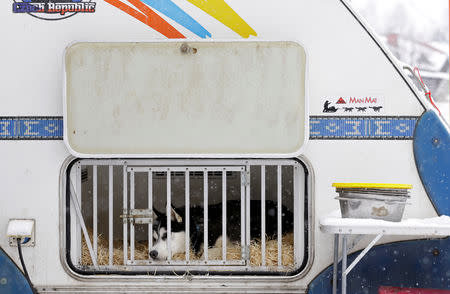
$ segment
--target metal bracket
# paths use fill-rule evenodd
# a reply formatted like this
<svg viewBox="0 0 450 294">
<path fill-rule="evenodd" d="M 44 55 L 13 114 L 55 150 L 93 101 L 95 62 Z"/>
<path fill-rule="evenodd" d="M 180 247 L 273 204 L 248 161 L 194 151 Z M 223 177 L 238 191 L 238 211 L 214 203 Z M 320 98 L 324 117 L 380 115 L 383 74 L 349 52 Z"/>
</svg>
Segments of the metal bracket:
<svg viewBox="0 0 450 294">
<path fill-rule="evenodd" d="M 367 253 L 380 239 L 383 235 L 384 234 L 378 234 L 367 246 L 355 259 L 346 269 L 345 268 L 342 274 L 343 276 L 347 276 L 349 273 L 356 265 Z"/>
<path fill-rule="evenodd" d="M 243 261 L 245 262 L 250 259 L 250 248 L 247 246 L 243 246 L 241 250 L 242 256 Z"/>
<path fill-rule="evenodd" d="M 246 187 L 250 185 L 250 172 L 246 170 L 243 170 L 242 173 L 243 174 L 242 181 L 242 185 L 244 185 Z"/>
<path fill-rule="evenodd" d="M 130 209 L 128 210 L 124 209 L 123 213 L 125 214 L 120 215 L 120 218 L 122 218 L 124 223 L 129 222 L 129 223 L 138 224 L 151 224 L 153 221 L 153 211 L 150 209 Z"/>
</svg>

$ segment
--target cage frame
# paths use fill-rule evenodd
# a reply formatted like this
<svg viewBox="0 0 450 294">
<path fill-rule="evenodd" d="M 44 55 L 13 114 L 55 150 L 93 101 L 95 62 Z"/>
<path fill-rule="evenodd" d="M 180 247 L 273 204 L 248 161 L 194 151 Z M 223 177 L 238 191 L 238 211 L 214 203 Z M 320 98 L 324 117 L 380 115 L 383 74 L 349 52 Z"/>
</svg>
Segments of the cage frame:
<svg viewBox="0 0 450 294">
<path fill-rule="evenodd" d="M 125 280 L 147 278 L 152 276 L 159 279 L 177 279 L 188 276 L 192 279 L 221 279 L 226 276 L 227 279 L 248 281 L 248 276 L 252 276 L 252 280 L 268 280 L 281 281 L 296 280 L 306 275 L 312 266 L 314 249 L 312 245 L 314 236 L 313 231 L 313 215 L 314 172 L 310 162 L 303 156 L 282 159 L 270 158 L 243 159 L 239 158 L 233 159 L 215 158 L 199 159 L 163 159 L 159 158 L 153 159 L 106 159 L 102 158 L 96 159 L 88 159 L 69 156 L 63 164 L 60 171 L 60 192 L 61 196 L 60 207 L 60 241 L 60 258 L 64 269 L 74 278 L 81 281 L 94 279 L 109 281 L 125 279 Z M 106 266 L 100 266 L 92 271 L 83 271 L 76 267 L 71 261 L 70 241 L 66 230 L 70 221 L 69 214 L 66 213 L 69 188 L 67 184 L 69 176 L 67 172 L 77 160 L 82 160 L 87 164 L 96 164 L 99 160 L 106 163 L 103 165 L 115 165 L 122 163 L 133 165 L 143 165 L 147 164 L 158 165 L 171 163 L 173 165 L 200 161 L 205 165 L 210 164 L 218 166 L 223 165 L 229 165 L 230 161 L 236 160 L 245 162 L 247 166 L 252 165 L 277 165 L 290 164 L 293 160 L 303 168 L 304 174 L 304 193 L 302 197 L 303 205 L 303 217 L 305 229 L 302 257 L 302 262 L 294 271 L 288 272 L 252 271 L 226 272 L 222 270 L 222 265 L 218 268 L 211 267 L 207 270 L 178 271 L 175 267 L 166 272 L 159 271 L 157 276 L 148 271 L 137 271 L 131 266 L 122 266 L 120 270 L 112 271 Z M 293 215 L 300 217 L 297 212 Z"/>
</svg>

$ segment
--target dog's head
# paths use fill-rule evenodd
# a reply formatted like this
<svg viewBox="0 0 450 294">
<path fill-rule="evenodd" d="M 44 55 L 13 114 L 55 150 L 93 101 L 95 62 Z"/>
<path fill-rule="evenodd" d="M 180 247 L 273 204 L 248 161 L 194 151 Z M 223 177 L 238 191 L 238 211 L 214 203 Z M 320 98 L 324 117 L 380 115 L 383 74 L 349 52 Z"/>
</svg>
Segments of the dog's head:
<svg viewBox="0 0 450 294">
<path fill-rule="evenodd" d="M 149 253 L 150 259 L 155 260 L 166 260 L 168 256 L 168 251 L 167 220 L 167 215 L 158 211 L 153 209 L 154 214 L 153 217 L 154 221 L 153 226 L 153 245 Z M 184 216 L 182 212 L 178 212 L 177 209 L 172 206 L 170 219 L 171 223 L 171 233 L 170 246 L 172 255 L 178 253 L 185 253 L 185 229 Z"/>
</svg>

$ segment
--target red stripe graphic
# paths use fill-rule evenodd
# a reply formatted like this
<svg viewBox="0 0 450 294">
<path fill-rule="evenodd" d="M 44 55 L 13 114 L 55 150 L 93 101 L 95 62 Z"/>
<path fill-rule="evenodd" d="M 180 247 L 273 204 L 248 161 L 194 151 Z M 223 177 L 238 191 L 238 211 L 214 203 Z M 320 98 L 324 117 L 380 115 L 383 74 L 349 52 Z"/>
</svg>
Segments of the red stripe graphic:
<svg viewBox="0 0 450 294">
<path fill-rule="evenodd" d="M 124 3 L 118 0 L 106 0 L 104 1 L 114 6 L 135 18 L 159 32 L 163 35 L 168 38 L 186 38 L 181 33 L 162 18 L 147 6 L 139 0 L 130 0 L 128 1 L 144 13 L 138 11 Z"/>
</svg>

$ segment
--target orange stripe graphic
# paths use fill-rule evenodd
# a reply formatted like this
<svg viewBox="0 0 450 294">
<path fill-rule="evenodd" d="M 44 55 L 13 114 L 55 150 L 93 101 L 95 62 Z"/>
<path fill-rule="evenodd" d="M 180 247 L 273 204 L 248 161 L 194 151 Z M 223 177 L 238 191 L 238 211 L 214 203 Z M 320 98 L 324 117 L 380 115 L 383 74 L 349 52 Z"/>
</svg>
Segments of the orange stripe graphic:
<svg viewBox="0 0 450 294">
<path fill-rule="evenodd" d="M 130 4 L 131 3 L 144 13 L 142 13 L 136 10 L 124 3 L 118 0 L 106 0 L 104 1 L 114 6 L 149 26 L 168 38 L 185 38 L 185 36 L 183 35 L 166 21 L 140 1 L 138 0 L 129 0 Z"/>
</svg>

